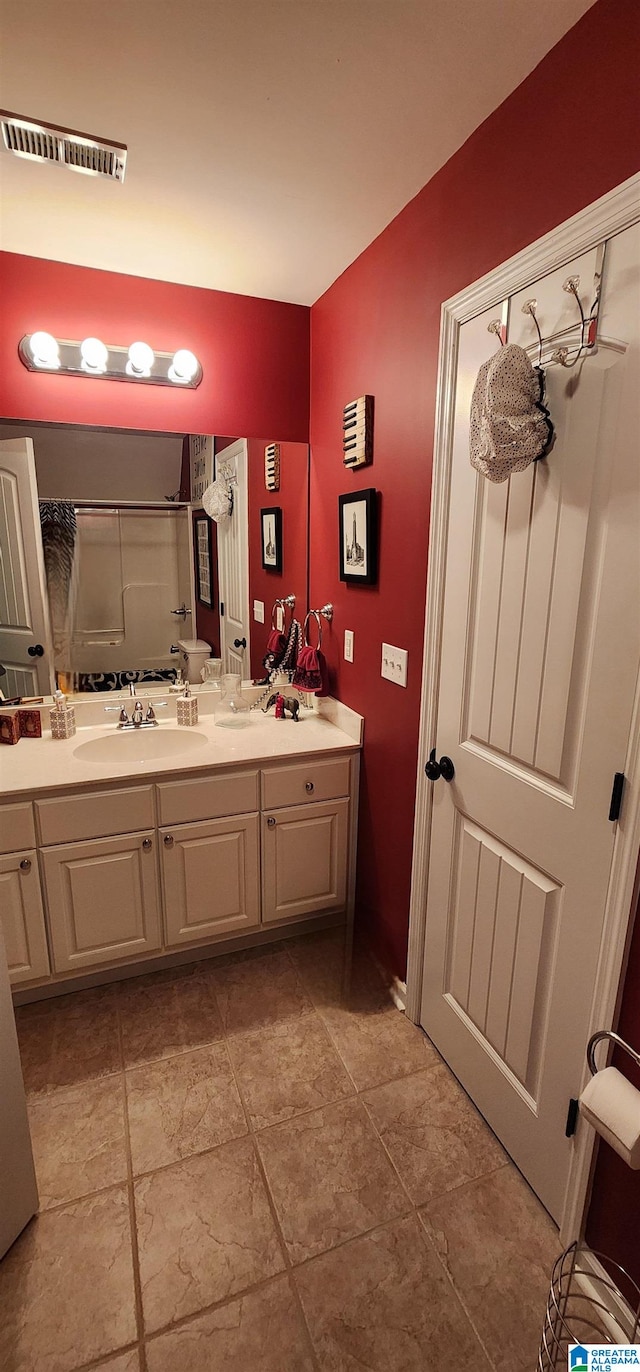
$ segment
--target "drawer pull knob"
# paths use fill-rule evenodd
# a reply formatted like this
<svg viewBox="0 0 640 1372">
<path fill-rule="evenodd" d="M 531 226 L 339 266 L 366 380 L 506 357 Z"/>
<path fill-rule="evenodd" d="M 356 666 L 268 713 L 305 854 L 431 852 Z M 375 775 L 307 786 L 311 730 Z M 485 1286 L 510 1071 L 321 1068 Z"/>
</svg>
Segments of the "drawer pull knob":
<svg viewBox="0 0 640 1372">
<path fill-rule="evenodd" d="M 153 845 L 151 838 L 145 838 L 142 842 L 142 847 L 144 851 L 150 851 Z"/>
<path fill-rule="evenodd" d="M 31 871 L 32 863 L 30 859 L 26 858 L 20 861 L 20 869 L 23 873 L 27 874 Z"/>
<path fill-rule="evenodd" d="M 305 784 L 305 790 L 309 793 L 313 793 L 314 789 L 314 783 L 308 780 Z"/>
<path fill-rule="evenodd" d="M 174 843 L 174 838 L 171 834 L 166 834 L 163 840 L 165 848 L 171 848 Z"/>
<path fill-rule="evenodd" d="M 276 823 L 276 819 L 272 816 L 271 816 L 267 818 L 267 823 L 268 827 L 275 827 Z"/>
</svg>

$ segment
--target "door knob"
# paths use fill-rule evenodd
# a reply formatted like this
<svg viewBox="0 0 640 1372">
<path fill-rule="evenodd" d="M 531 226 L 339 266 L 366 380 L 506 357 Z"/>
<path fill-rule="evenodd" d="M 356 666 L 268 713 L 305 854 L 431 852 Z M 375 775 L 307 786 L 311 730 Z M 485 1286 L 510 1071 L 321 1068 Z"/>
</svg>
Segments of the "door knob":
<svg viewBox="0 0 640 1372">
<path fill-rule="evenodd" d="M 150 851 L 152 848 L 152 838 L 144 838 L 142 842 L 142 847 L 144 851 Z"/>
<path fill-rule="evenodd" d="M 425 765 L 425 773 L 429 780 L 436 781 L 442 776 L 445 781 L 450 782 L 453 780 L 455 773 L 454 765 L 451 759 L 444 754 L 438 762 L 436 759 L 436 749 L 433 748 Z"/>
<path fill-rule="evenodd" d="M 267 818 L 267 823 L 268 827 L 274 827 L 276 824 L 276 819 L 271 816 Z"/>
<path fill-rule="evenodd" d="M 21 860 L 20 864 L 20 869 L 23 873 L 28 874 L 31 870 L 32 864 L 30 859 L 26 858 Z"/>
<path fill-rule="evenodd" d="M 247 644 L 246 643 L 246 636 L 241 639 L 238 638 L 234 639 L 234 647 L 239 648 L 246 649 Z"/>
<path fill-rule="evenodd" d="M 40 644 L 36 644 L 28 647 L 27 652 L 30 657 L 42 657 L 44 654 L 44 647 Z"/>
<path fill-rule="evenodd" d="M 174 843 L 174 839 L 172 835 L 168 834 L 163 838 L 164 846 L 168 848 L 172 847 Z"/>
</svg>

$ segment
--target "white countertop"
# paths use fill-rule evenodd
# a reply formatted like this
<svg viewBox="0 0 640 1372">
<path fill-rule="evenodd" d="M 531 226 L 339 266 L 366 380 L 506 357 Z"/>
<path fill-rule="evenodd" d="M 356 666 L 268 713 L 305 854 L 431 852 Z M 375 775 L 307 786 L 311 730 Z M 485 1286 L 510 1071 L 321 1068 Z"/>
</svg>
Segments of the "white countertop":
<svg viewBox="0 0 640 1372">
<path fill-rule="evenodd" d="M 259 711 L 250 712 L 248 726 L 237 730 L 215 726 L 212 714 L 201 714 L 197 725 L 184 729 L 185 734 L 197 732 L 206 736 L 207 742 L 196 751 L 132 762 L 126 758 L 126 739 L 139 736 L 133 730 L 122 738 L 122 758 L 106 757 L 91 763 L 76 756 L 75 751 L 82 743 L 114 734 L 117 726 L 113 723 L 78 728 L 75 736 L 68 740 L 52 740 L 49 729 L 44 729 L 42 739 L 21 739 L 18 744 L 0 746 L 0 796 L 6 800 L 17 795 L 62 787 L 82 787 L 114 780 L 135 780 L 172 773 L 204 773 L 213 769 L 224 769 L 237 764 L 253 765 L 328 752 L 352 751 L 360 747 L 362 718 L 337 702 L 328 700 L 321 703 L 322 713 L 301 711 L 298 722 L 267 717 Z M 172 710 L 172 715 L 148 733 L 153 735 L 165 727 L 176 730 L 175 714 Z M 349 729 L 348 733 L 331 719 L 337 719 Z"/>
</svg>

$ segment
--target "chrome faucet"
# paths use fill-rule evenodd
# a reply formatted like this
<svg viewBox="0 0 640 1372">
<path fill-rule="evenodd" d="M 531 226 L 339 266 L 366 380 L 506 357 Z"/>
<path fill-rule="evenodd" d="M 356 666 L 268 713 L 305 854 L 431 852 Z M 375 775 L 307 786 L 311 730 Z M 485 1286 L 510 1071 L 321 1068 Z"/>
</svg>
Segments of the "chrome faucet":
<svg viewBox="0 0 640 1372">
<path fill-rule="evenodd" d="M 105 712 L 117 712 L 119 716 L 117 729 L 137 729 L 158 726 L 159 722 L 156 717 L 154 706 L 148 703 L 146 714 L 143 709 L 142 701 L 136 696 L 134 687 L 130 683 L 130 691 L 136 702 L 129 718 L 125 706 L 103 706 Z M 155 701 L 155 708 L 168 706 L 166 701 Z"/>
</svg>

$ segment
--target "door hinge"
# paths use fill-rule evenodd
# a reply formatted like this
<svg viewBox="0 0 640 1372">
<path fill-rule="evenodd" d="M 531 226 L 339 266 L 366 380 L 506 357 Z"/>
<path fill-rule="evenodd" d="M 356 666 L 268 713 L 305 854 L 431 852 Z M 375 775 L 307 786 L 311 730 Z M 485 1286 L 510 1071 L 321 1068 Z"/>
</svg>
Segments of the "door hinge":
<svg viewBox="0 0 640 1372">
<path fill-rule="evenodd" d="M 608 819 L 611 821 L 617 821 L 620 814 L 625 781 L 625 773 L 615 772 L 613 781 Z"/>
<path fill-rule="evenodd" d="M 219 612 L 221 617 L 224 617 L 225 611 L 225 609 L 224 602 L 220 602 L 220 608 Z"/>
<path fill-rule="evenodd" d="M 579 1101 L 575 1098 L 570 1098 L 565 1129 L 565 1135 L 568 1139 L 575 1134 L 579 1109 Z"/>
</svg>

